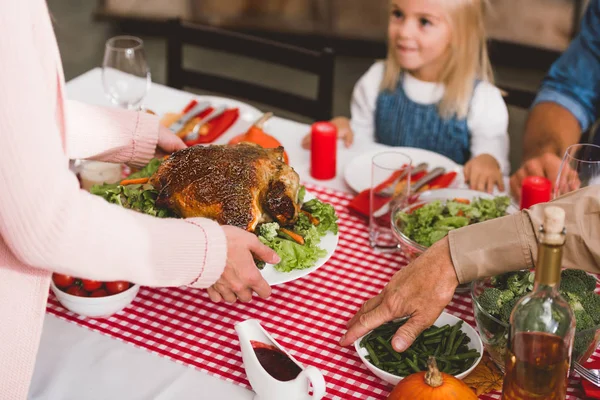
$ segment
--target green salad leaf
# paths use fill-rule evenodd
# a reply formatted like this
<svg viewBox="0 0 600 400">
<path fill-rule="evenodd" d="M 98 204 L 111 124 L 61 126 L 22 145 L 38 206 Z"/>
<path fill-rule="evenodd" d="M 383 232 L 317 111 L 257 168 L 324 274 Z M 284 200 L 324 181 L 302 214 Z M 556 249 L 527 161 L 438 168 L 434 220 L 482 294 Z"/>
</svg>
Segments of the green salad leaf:
<svg viewBox="0 0 600 400">
<path fill-rule="evenodd" d="M 468 204 L 461 201 L 451 200 L 444 202 L 438 200 L 427 204 L 409 213 L 402 212 L 397 214 L 396 218 L 403 224 L 402 229 L 405 235 L 427 248 L 447 235 L 449 231 L 472 224 L 504 216 L 510 203 L 509 196 L 500 196 L 492 199 L 485 199 L 479 198 Z"/>
<path fill-rule="evenodd" d="M 302 209 L 310 213 L 319 220 L 319 224 L 315 225 L 311 222 L 308 216 L 301 212 L 292 230 L 304 239 L 304 244 L 297 243 L 285 235 L 278 232 L 280 228 L 278 224 L 273 222 L 262 224 L 259 229 L 259 241 L 273 249 L 280 257 L 282 261 L 273 267 L 278 271 L 283 272 L 288 272 L 298 269 L 305 269 L 314 266 L 318 259 L 326 255 L 327 251 L 319 247 L 322 238 L 329 232 L 337 234 L 338 230 L 337 217 L 334 209 L 331 205 L 324 203 L 317 199 L 313 199 L 304 203 Z"/>
<path fill-rule="evenodd" d="M 155 203 L 158 193 L 151 184 L 139 184 L 123 186 L 119 184 L 103 184 L 101 185 L 95 185 L 89 190 L 92 194 L 100 196 L 110 203 L 116 204 L 122 207 L 130 209 L 150 215 L 162 218 L 175 217 L 175 214 L 165 208 L 156 207 Z M 128 176 L 127 179 L 136 179 L 149 177 L 153 175 L 161 164 L 161 160 L 157 159 L 152 159 L 144 168 Z"/>
<path fill-rule="evenodd" d="M 338 231 L 337 216 L 334 207 L 330 204 L 324 203 L 315 198 L 303 204 L 302 209 L 308 212 L 318 219 L 320 223 L 317 227 L 320 234 L 324 235 L 329 231 L 337 235 Z"/>
</svg>

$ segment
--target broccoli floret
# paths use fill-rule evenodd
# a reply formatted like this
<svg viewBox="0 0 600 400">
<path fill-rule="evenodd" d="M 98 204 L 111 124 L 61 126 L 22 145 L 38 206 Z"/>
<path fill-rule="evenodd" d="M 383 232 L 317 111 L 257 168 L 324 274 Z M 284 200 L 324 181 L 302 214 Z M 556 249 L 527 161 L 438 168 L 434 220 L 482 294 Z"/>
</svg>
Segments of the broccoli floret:
<svg viewBox="0 0 600 400">
<path fill-rule="evenodd" d="M 508 290 L 503 291 L 496 288 L 486 288 L 481 295 L 478 300 L 481 306 L 489 313 L 498 315 L 503 304 L 513 299 L 515 294 Z"/>
<path fill-rule="evenodd" d="M 513 292 L 515 296 L 521 296 L 529 292 L 533 289 L 534 273 L 529 271 L 525 272 L 521 272 L 513 275 L 508 278 L 507 284 L 507 288 Z"/>
<path fill-rule="evenodd" d="M 582 362 L 586 361 L 585 359 L 581 360 L 580 359 L 589 349 L 590 345 L 593 343 L 595 336 L 595 331 L 588 331 L 575 336 L 573 348 L 573 359 Z"/>
<path fill-rule="evenodd" d="M 582 290 L 590 292 L 596 290 L 596 282 L 597 284 L 596 278 L 588 274 L 582 270 L 568 269 L 561 272 L 561 281 L 567 280 L 571 278 L 578 278 L 583 284 Z M 561 291 L 562 289 L 562 283 L 561 285 Z"/>
<path fill-rule="evenodd" d="M 280 227 L 278 223 L 274 222 L 270 223 L 266 223 L 261 225 L 259 230 L 260 236 L 261 236 L 269 242 L 273 240 L 277 236 L 279 228 Z"/>
<path fill-rule="evenodd" d="M 559 290 L 561 294 L 565 297 L 575 297 L 579 299 L 583 297 L 587 291 L 584 282 L 576 276 L 568 276 L 561 280 Z"/>
<path fill-rule="evenodd" d="M 502 322 L 509 323 L 510 317 L 511 314 L 513 309 L 516 304 L 521 298 L 522 297 L 515 297 L 510 300 L 504 303 L 500 309 L 499 315 Z"/>
<path fill-rule="evenodd" d="M 584 308 L 581 301 L 579 300 L 578 295 L 574 295 L 568 294 L 566 297 L 569 304 L 574 314 L 576 321 L 576 331 L 579 331 L 591 328 L 595 326 L 594 320 L 590 315 Z"/>
<path fill-rule="evenodd" d="M 597 293 L 591 292 L 587 292 L 584 296 L 581 302 L 585 310 L 592 318 L 596 324 L 600 324 L 600 297 Z"/>
<path fill-rule="evenodd" d="M 574 312 L 575 317 L 576 321 L 576 331 L 580 331 L 595 327 L 594 319 L 593 321 L 592 317 L 583 309 Z"/>
</svg>

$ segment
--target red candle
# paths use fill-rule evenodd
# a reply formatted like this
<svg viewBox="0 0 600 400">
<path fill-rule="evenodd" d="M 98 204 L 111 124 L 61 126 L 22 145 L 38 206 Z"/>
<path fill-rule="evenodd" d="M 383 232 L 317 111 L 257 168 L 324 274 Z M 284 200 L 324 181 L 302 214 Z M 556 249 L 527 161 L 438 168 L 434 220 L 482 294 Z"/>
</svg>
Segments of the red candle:
<svg viewBox="0 0 600 400">
<path fill-rule="evenodd" d="M 521 209 L 526 209 L 536 204 L 551 201 L 552 182 L 546 178 L 538 176 L 529 176 L 524 179 L 522 184 L 521 205 Z"/>
<path fill-rule="evenodd" d="M 312 125 L 311 132 L 311 174 L 313 178 L 325 180 L 334 178 L 336 175 L 336 161 L 337 139 L 337 127 L 329 122 L 317 122 Z"/>
</svg>

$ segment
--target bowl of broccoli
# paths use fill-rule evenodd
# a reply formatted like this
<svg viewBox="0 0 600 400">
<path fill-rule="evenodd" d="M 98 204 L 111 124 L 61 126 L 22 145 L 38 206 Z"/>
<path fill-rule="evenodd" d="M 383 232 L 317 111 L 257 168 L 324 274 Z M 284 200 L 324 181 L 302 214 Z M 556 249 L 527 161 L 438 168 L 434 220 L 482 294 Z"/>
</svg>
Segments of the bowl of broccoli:
<svg viewBox="0 0 600 400">
<path fill-rule="evenodd" d="M 533 289 L 534 271 L 522 270 L 472 282 L 471 293 L 475 318 L 480 335 L 485 348 L 496 365 L 504 371 L 505 355 L 509 330 L 509 317 L 517 301 Z M 597 282 L 596 278 L 583 271 L 570 269 L 562 271 L 559 291 L 572 308 L 576 321 L 576 331 L 573 349 L 573 360 L 585 362 L 596 349 L 600 341 L 600 295 L 594 292 Z"/>
</svg>

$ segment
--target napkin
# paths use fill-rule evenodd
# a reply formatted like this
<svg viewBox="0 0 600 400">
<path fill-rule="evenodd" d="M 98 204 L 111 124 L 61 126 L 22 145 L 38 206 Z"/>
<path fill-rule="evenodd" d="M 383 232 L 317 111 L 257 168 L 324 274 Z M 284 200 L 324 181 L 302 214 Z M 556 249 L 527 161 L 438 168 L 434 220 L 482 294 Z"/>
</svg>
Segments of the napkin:
<svg viewBox="0 0 600 400">
<path fill-rule="evenodd" d="M 349 209 L 363 215 L 368 217 L 370 212 L 370 189 L 366 189 L 359 193 L 348 205 Z M 404 171 L 404 168 L 395 172 L 388 178 L 373 189 L 377 192 L 385 189 L 392 185 Z M 378 210 L 393 199 L 390 197 L 381 197 L 377 196 L 375 199 L 375 205 L 374 210 Z M 413 175 L 412 180 L 418 179 L 426 174 L 426 171 Z M 403 179 L 396 185 L 404 184 L 407 179 Z"/>
<path fill-rule="evenodd" d="M 191 146 L 197 144 L 213 142 L 224 133 L 236 122 L 239 117 L 239 108 L 226 109 L 222 114 L 210 120 L 200 128 L 198 139 L 185 141 L 186 145 Z M 192 118 L 178 133 L 179 136 L 185 138 L 194 128 L 201 118 L 205 117 L 215 109 L 210 107 Z M 197 104 L 197 100 L 193 100 L 179 113 L 165 113 L 160 122 L 165 126 L 169 126 Z"/>
<path fill-rule="evenodd" d="M 368 189 L 361 192 L 349 203 L 348 207 L 353 211 L 368 217 L 370 212 L 370 190 Z M 440 189 L 448 187 L 454 180 L 457 174 L 456 172 L 450 172 L 433 179 L 429 184 L 422 187 L 419 192 L 427 190 Z M 384 189 L 393 183 L 404 170 L 399 170 L 393 174 L 385 181 L 375 188 L 376 192 Z M 393 199 L 392 198 L 376 197 L 375 200 L 376 201 L 374 209 L 378 210 Z M 427 174 L 427 171 L 422 171 L 412 176 L 410 181 L 416 182 Z M 406 180 L 404 179 L 397 184 L 399 185 L 404 184 Z M 413 202 L 419 198 L 411 196 Z"/>
<path fill-rule="evenodd" d="M 600 388 L 596 386 L 590 382 L 582 378 L 581 379 L 581 383 L 586 396 L 586 398 L 595 399 L 600 399 Z M 593 360 L 582 365 L 589 369 L 600 369 L 600 360 Z"/>
<path fill-rule="evenodd" d="M 239 109 L 237 108 L 225 110 L 222 114 L 212 119 L 201 128 L 197 139 L 185 142 L 189 147 L 197 144 L 210 143 L 214 141 L 230 128 L 235 123 L 239 117 Z"/>
</svg>

